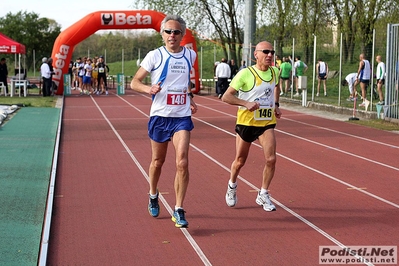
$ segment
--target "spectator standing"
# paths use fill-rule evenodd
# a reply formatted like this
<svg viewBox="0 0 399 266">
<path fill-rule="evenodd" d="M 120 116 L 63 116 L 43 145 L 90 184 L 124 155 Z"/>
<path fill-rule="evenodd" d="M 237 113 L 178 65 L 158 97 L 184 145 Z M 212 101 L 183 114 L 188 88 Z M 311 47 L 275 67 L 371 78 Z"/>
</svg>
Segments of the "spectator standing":
<svg viewBox="0 0 399 266">
<path fill-rule="evenodd" d="M 5 87 L 5 95 L 9 94 L 8 93 L 8 80 L 7 82 L 8 74 L 8 70 L 5 58 L 1 58 L 0 61 L 0 82 L 4 82 L 3 83 Z"/>
<path fill-rule="evenodd" d="M 51 85 L 52 87 L 51 80 L 51 71 L 48 63 L 48 59 L 45 57 L 43 57 L 42 60 L 42 64 L 40 69 L 41 71 L 41 75 L 43 83 L 42 90 L 43 97 L 46 97 L 51 95 Z"/>
<path fill-rule="evenodd" d="M 280 89 L 280 95 L 287 95 L 288 93 L 288 89 L 290 85 L 290 82 L 292 70 L 292 66 L 289 59 L 284 57 L 283 59 L 283 63 L 281 63 L 279 74 L 280 78 L 280 85 L 279 83 Z M 284 89 L 283 87 L 284 84 Z"/>
<path fill-rule="evenodd" d="M 292 89 L 293 91 L 293 89 L 295 78 L 296 72 L 295 74 L 294 62 L 291 55 L 288 55 L 288 58 L 292 67 L 291 74 L 292 72 L 290 79 L 290 90 Z"/>
<path fill-rule="evenodd" d="M 216 75 L 216 67 L 221 63 L 218 61 L 217 60 L 214 64 L 213 72 L 214 72 L 215 89 L 215 91 L 216 95 L 214 96 L 218 96 L 220 93 L 218 85 L 218 83 Z"/>
<path fill-rule="evenodd" d="M 276 62 L 275 66 L 280 69 L 281 66 L 284 61 L 282 60 L 281 59 L 279 55 L 276 55 L 275 58 L 275 62 Z"/>
<path fill-rule="evenodd" d="M 73 64 L 72 73 L 73 71 L 73 85 L 72 89 L 75 90 L 75 89 L 79 90 L 81 89 L 81 85 L 79 81 L 79 67 L 81 59 L 82 58 L 77 58 Z"/>
<path fill-rule="evenodd" d="M 109 68 L 107 64 L 105 63 L 104 58 L 103 56 L 100 56 L 97 63 L 98 71 L 98 75 L 97 73 L 98 78 L 96 79 L 98 79 L 97 83 L 98 89 L 97 93 L 99 94 L 101 94 L 99 93 L 108 95 L 107 81 L 107 77 L 109 72 Z M 100 93 L 100 89 L 101 87 L 101 91 Z"/>
<path fill-rule="evenodd" d="M 316 65 L 316 71 L 318 79 L 317 93 L 316 96 L 319 96 L 320 91 L 320 87 L 321 83 L 323 83 L 324 91 L 324 96 L 327 96 L 326 82 L 328 71 L 328 64 L 325 62 L 320 58 L 319 57 L 318 62 Z"/>
<path fill-rule="evenodd" d="M 92 87 L 94 90 L 93 94 L 97 94 L 99 93 L 98 86 L 98 67 L 97 65 L 98 57 L 94 57 L 92 63 L 91 62 L 92 70 L 92 74 L 91 79 L 92 83 Z"/>
<path fill-rule="evenodd" d="M 82 61 L 81 58 L 79 58 L 78 71 L 78 73 L 79 87 L 82 94 L 83 86 L 83 78 L 85 70 L 84 69 L 85 62 L 86 58 L 85 57 Z"/>
<path fill-rule="evenodd" d="M 224 58 L 222 58 L 220 63 L 216 66 L 215 75 L 217 79 L 217 85 L 218 89 L 217 91 L 219 92 L 218 96 L 220 99 L 227 89 L 229 85 L 228 80 L 229 79 L 231 75 L 231 71 L 230 67 L 227 63 L 227 60 Z"/>
<path fill-rule="evenodd" d="M 71 59 L 68 67 L 68 73 L 70 77 L 70 82 L 74 81 L 73 80 L 73 65 L 74 63 Z"/>
<path fill-rule="evenodd" d="M 47 63 L 49 67 L 51 75 L 50 76 L 50 95 L 53 96 L 54 94 L 54 89 L 55 89 L 53 84 L 52 77 L 54 74 L 54 69 L 52 63 L 53 63 L 53 59 L 52 58 L 48 58 Z"/>
<path fill-rule="evenodd" d="M 239 71 L 242 70 L 242 69 L 248 67 L 246 65 L 246 61 L 244 60 L 241 61 L 241 67 L 240 65 Z"/>
<path fill-rule="evenodd" d="M 298 81 L 300 76 L 304 76 L 304 75 L 308 68 L 306 64 L 305 63 L 301 61 L 301 57 L 300 56 L 296 56 L 295 59 L 294 67 L 295 71 L 296 94 L 293 96 L 297 97 L 300 96 L 299 91 L 299 86 Z"/>
<path fill-rule="evenodd" d="M 366 93 L 367 93 L 367 88 L 369 84 L 371 75 L 371 67 L 369 62 L 366 58 L 364 54 L 360 54 L 359 59 L 360 59 L 359 66 L 357 74 L 357 82 L 358 84 L 359 82 L 361 90 L 363 103 L 359 104 L 360 107 L 366 107 L 367 110 L 367 108 L 369 104 Z"/>
<path fill-rule="evenodd" d="M 88 95 L 92 94 L 91 77 L 93 68 L 92 67 L 92 63 L 90 58 L 88 58 L 84 66 L 83 85 L 83 93 Z"/>
<path fill-rule="evenodd" d="M 175 151 L 176 170 L 174 183 L 176 200 L 174 211 L 172 217 L 176 227 L 188 227 L 183 204 L 189 181 L 188 157 L 191 132 L 194 126 L 191 115 L 197 112 L 197 107 L 193 100 L 193 95 L 190 89 L 190 73 L 197 56 L 196 52 L 180 45 L 183 37 L 186 32 L 186 22 L 178 15 L 167 15 L 161 23 L 160 32 L 165 45 L 149 52 L 143 60 L 131 83 L 132 90 L 150 94 L 152 98 L 150 114 L 150 120 L 148 124 L 148 133 L 151 140 L 152 158 L 149 169 L 150 192 L 148 210 L 151 216 L 158 217 L 160 209 L 158 200 L 159 194 L 157 187 L 163 165 L 165 161 L 169 142 L 173 144 Z M 151 85 L 147 85 L 142 82 L 149 73 L 151 77 Z"/>
<path fill-rule="evenodd" d="M 247 159 L 252 142 L 258 139 L 263 151 L 265 162 L 265 166 L 262 173 L 261 189 L 258 193 L 256 199 L 256 204 L 263 206 L 264 211 L 275 211 L 276 209 L 269 196 L 268 189 L 274 175 L 276 160 L 276 141 L 274 129 L 276 125 L 276 119 L 281 117 L 281 113 L 279 107 L 279 96 L 280 90 L 278 85 L 279 79 L 278 72 L 278 68 L 272 66 L 272 59 L 275 52 L 270 42 L 262 41 L 256 45 L 254 56 L 256 60 L 256 64 L 239 72 L 231 82 L 230 86 L 222 98 L 223 101 L 229 104 L 238 106 L 236 125 L 235 129 L 236 133 L 236 151 L 235 158 L 231 166 L 230 176 L 228 184 L 227 192 L 225 197 L 226 203 L 229 207 L 235 206 L 237 202 L 237 178 Z"/>
<path fill-rule="evenodd" d="M 235 63 L 234 59 L 231 59 L 230 62 L 230 68 L 231 72 L 230 79 L 231 79 L 237 74 L 238 70 L 238 68 L 236 64 Z"/>
<path fill-rule="evenodd" d="M 385 80 L 385 64 L 386 63 L 382 62 L 382 57 L 379 55 L 377 55 L 376 58 L 377 63 L 376 75 L 377 89 L 379 97 L 379 102 L 376 104 L 383 105 L 384 105 L 384 97 L 382 89 L 383 84 L 384 86 Z"/>
</svg>

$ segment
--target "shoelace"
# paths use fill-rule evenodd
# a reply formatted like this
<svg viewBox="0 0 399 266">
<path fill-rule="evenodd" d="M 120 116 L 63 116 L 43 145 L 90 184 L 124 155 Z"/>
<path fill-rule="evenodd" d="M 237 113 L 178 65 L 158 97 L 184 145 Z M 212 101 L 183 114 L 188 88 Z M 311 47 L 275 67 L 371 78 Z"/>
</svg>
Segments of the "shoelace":
<svg viewBox="0 0 399 266">
<path fill-rule="evenodd" d="M 270 202 L 269 194 L 260 194 L 260 198 L 261 198 L 263 202 L 269 205 L 271 205 L 271 200 Z"/>
<path fill-rule="evenodd" d="M 234 199 L 234 195 L 233 191 L 229 191 L 227 194 L 229 199 Z"/>
<path fill-rule="evenodd" d="M 228 198 L 230 199 L 234 199 L 235 191 L 236 190 L 230 187 L 229 188 L 227 194 Z"/>
<path fill-rule="evenodd" d="M 178 217 L 179 215 L 179 220 L 185 220 L 185 214 L 184 213 L 186 212 L 182 209 L 178 209 L 177 211 Z"/>
<path fill-rule="evenodd" d="M 158 203 L 157 198 L 154 199 L 150 198 L 151 208 L 158 208 Z"/>
</svg>

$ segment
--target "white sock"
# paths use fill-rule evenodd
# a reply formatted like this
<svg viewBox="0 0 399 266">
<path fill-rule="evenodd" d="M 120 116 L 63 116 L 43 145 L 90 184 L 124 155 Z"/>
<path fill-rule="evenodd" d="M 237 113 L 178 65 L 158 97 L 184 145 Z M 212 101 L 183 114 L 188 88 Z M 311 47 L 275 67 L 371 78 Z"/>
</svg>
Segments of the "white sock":
<svg viewBox="0 0 399 266">
<path fill-rule="evenodd" d="M 175 211 L 177 211 L 179 209 L 184 209 L 181 207 L 175 206 Z"/>
<path fill-rule="evenodd" d="M 263 188 L 261 188 L 260 194 L 268 194 L 268 190 Z"/>
<path fill-rule="evenodd" d="M 232 183 L 229 179 L 229 184 L 230 188 L 236 188 L 237 186 L 237 181 L 236 183 Z"/>
<path fill-rule="evenodd" d="M 150 196 L 153 200 L 154 199 L 157 197 L 157 194 L 151 194 L 150 192 Z"/>
</svg>

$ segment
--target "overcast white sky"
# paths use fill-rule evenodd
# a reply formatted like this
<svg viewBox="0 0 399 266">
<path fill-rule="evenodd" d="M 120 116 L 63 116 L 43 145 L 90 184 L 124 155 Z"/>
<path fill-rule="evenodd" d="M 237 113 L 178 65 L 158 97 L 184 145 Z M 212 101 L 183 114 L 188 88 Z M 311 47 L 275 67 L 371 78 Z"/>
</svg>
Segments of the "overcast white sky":
<svg viewBox="0 0 399 266">
<path fill-rule="evenodd" d="M 20 11 L 26 11 L 29 13 L 33 12 L 39 14 L 39 17 L 45 17 L 53 19 L 59 24 L 61 25 L 61 31 L 64 30 L 88 14 L 98 11 L 129 10 L 135 10 L 140 9 L 134 4 L 135 0 L 96 0 L 92 1 L 80 0 L 67 0 L 63 1 L 51 0 L 1 0 L 0 9 L 0 17 L 4 17 L 8 13 L 16 14 Z"/>
</svg>

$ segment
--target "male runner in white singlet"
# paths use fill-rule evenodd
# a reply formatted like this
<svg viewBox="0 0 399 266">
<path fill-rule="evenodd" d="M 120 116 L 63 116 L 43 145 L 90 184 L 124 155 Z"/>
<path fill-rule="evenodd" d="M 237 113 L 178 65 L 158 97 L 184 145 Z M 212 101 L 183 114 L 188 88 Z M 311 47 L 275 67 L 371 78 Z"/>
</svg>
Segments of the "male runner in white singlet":
<svg viewBox="0 0 399 266">
<path fill-rule="evenodd" d="M 152 102 L 148 127 L 148 133 L 151 140 L 152 158 L 149 169 L 150 191 L 148 210 L 151 216 L 158 217 L 160 210 L 158 199 L 159 193 L 157 186 L 160 177 L 163 164 L 165 160 L 169 141 L 173 143 L 176 155 L 176 171 L 174 184 L 176 199 L 175 208 L 172 217 L 176 227 L 188 227 L 188 223 L 185 218 L 185 212 L 183 208 L 183 203 L 189 182 L 188 155 L 191 131 L 194 127 L 191 117 L 197 111 L 197 107 L 193 100 L 193 95 L 190 90 L 190 71 L 193 66 L 197 56 L 195 51 L 179 46 L 186 31 L 186 22 L 178 15 L 167 15 L 161 23 L 161 35 L 165 45 L 148 53 L 141 63 L 139 68 L 131 83 L 132 89 L 152 95 Z M 151 85 L 147 85 L 142 82 L 149 73 L 151 77 Z"/>
</svg>

